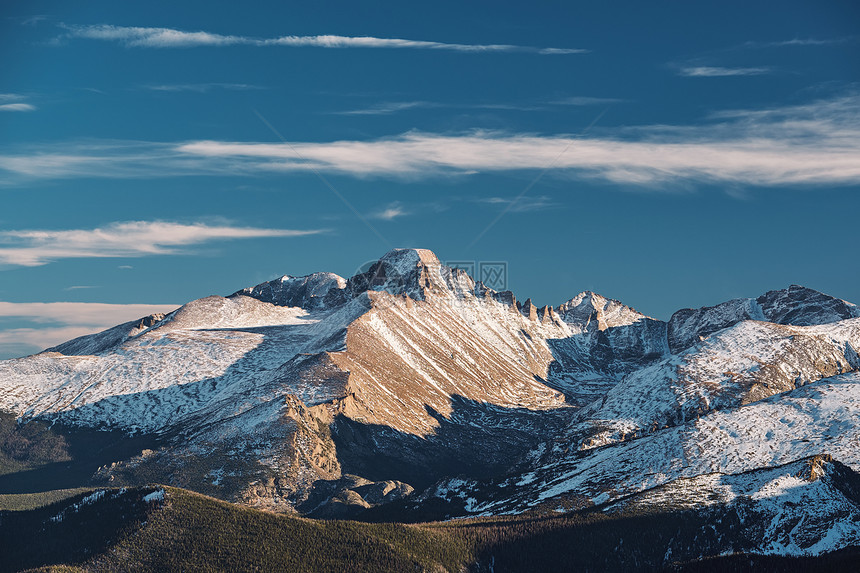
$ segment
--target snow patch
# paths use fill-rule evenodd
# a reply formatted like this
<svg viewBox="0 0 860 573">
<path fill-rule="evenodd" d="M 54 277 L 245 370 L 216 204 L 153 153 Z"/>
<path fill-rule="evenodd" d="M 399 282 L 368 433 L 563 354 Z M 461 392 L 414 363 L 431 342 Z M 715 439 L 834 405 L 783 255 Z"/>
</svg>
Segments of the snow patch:
<svg viewBox="0 0 860 573">
<path fill-rule="evenodd" d="M 57 523 L 62 522 L 69 514 L 76 513 L 79 509 L 88 505 L 91 505 L 104 498 L 107 490 L 98 490 L 85 497 L 80 501 L 65 509 L 55 516 L 50 518 L 50 521 Z"/>
<path fill-rule="evenodd" d="M 146 503 L 163 502 L 165 498 L 165 491 L 162 487 L 148 494 L 143 496 L 142 501 Z"/>
</svg>

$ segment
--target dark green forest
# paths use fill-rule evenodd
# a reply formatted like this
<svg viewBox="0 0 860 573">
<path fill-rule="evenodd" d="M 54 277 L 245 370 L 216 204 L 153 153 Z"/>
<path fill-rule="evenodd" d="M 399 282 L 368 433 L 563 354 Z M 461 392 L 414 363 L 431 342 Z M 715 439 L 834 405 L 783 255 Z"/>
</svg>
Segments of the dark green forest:
<svg viewBox="0 0 860 573">
<path fill-rule="evenodd" d="M 1 496 L 4 510 L 0 511 L 0 571 L 48 570 L 59 571 L 299 571 L 317 573 L 446 571 L 450 572 L 605 571 L 857 571 L 860 553 L 852 549 L 817 558 L 765 557 L 745 554 L 697 560 L 698 554 L 712 554 L 733 528 L 730 514 L 716 516 L 728 524 L 722 533 L 708 526 L 716 515 L 697 512 L 609 515 L 598 509 L 559 516 L 529 516 L 481 518 L 422 524 L 370 523 L 340 520 L 325 521 L 280 515 L 232 504 L 180 489 L 151 486 L 145 487 Z M 146 495 L 162 489 L 166 492 L 163 500 L 145 502 Z M 742 530 L 731 541 L 741 545 L 746 541 Z M 678 557 L 665 559 L 669 546 Z"/>
</svg>

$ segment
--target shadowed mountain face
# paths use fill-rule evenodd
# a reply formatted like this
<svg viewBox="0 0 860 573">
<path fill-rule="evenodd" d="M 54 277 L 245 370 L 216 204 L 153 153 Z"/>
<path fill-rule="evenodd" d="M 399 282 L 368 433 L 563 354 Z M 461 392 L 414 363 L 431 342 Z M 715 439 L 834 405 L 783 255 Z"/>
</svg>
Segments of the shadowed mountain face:
<svg viewBox="0 0 860 573">
<path fill-rule="evenodd" d="M 328 572 L 481 571 L 640 571 L 671 570 L 714 571 L 855 571 L 858 551 L 849 544 L 858 527 L 857 473 L 825 456 L 814 456 L 791 464 L 733 475 L 712 474 L 693 479 L 682 479 L 616 503 L 568 514 L 508 516 L 411 525 L 309 520 L 242 508 L 181 489 L 159 486 L 55 492 L 43 507 L 33 506 L 34 496 L 22 496 L 10 504 L 18 510 L 1 512 L 0 539 L 5 542 L 0 571 L 18 571 L 58 565 L 98 571 L 149 571 L 244 570 Z M 355 478 L 345 478 L 369 499 L 384 491 Z M 766 539 L 768 556 L 759 555 Z"/>
<path fill-rule="evenodd" d="M 851 318 L 860 317 L 860 309 L 853 304 L 798 285 L 791 285 L 788 289 L 770 291 L 754 299 L 736 299 L 711 307 L 678 310 L 670 319 L 668 325 L 668 342 L 670 350 L 675 353 L 685 350 L 704 337 L 745 320 L 755 320 L 787 325 L 807 326 L 830 323 Z"/>
<path fill-rule="evenodd" d="M 668 323 L 650 318 L 621 303 L 587 291 L 556 307 L 538 308 L 508 292 L 494 292 L 462 271 L 444 267 L 430 250 L 396 249 L 348 280 L 329 273 L 281 278 L 222 297 L 198 299 L 165 316 L 152 316 L 62 344 L 41 354 L 0 363 L 0 408 L 23 420 L 37 418 L 84 430 L 104 428 L 139 436 L 148 445 L 99 464 L 84 481 L 112 484 L 162 482 L 269 509 L 345 517 L 379 505 L 451 502 L 459 498 L 461 514 L 586 506 L 700 474 L 744 472 L 828 451 L 856 470 L 860 461 L 848 436 L 855 431 L 860 314 L 851 304 L 799 286 L 701 309 L 678 311 Z"/>
<path fill-rule="evenodd" d="M 332 273 L 321 272 L 302 277 L 293 277 L 286 275 L 278 279 L 243 289 L 234 293 L 233 297 L 241 295 L 252 297 L 262 301 L 281 306 L 311 309 L 324 307 L 326 294 L 333 289 L 339 290 L 345 288 L 346 282 L 340 277 Z"/>
</svg>

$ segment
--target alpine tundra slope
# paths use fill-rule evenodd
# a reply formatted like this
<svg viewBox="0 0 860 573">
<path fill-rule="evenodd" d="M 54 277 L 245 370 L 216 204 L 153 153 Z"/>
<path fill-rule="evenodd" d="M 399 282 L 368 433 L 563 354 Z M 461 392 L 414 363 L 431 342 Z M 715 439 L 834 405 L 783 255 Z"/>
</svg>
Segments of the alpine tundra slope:
<svg viewBox="0 0 860 573">
<path fill-rule="evenodd" d="M 126 485 L 160 482 L 267 509 L 318 516 L 354 516 L 391 509 L 403 520 L 436 507 L 442 517 L 576 511 L 605 504 L 605 511 L 671 502 L 675 508 L 757 517 L 757 535 L 715 537 L 712 554 L 738 551 L 811 556 L 860 543 L 857 475 L 860 465 L 860 310 L 852 304 L 798 285 L 705 308 L 679 310 L 665 323 L 593 292 L 583 292 L 557 307 L 541 307 L 487 287 L 461 270 L 446 267 L 427 249 L 394 249 L 365 271 L 347 279 L 328 273 L 281 278 L 233 293 L 195 300 L 166 315 L 153 315 L 62 344 L 36 355 L 0 362 L 0 408 L 24 422 L 38 419 L 62 429 L 102 429 L 149 437 L 157 444 L 99 467 L 88 483 Z"/>
</svg>

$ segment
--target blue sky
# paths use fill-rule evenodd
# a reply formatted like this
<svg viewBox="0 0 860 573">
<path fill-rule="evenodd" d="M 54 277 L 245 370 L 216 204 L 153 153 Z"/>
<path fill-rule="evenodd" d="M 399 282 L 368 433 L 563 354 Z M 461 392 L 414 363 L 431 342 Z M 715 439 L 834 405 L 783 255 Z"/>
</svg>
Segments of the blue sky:
<svg viewBox="0 0 860 573">
<path fill-rule="evenodd" d="M 210 294 L 226 294 L 277 276 L 327 270 L 346 276 L 393 247 L 429 247 L 444 261 L 506 261 L 509 286 L 519 298 L 555 306 L 588 288 L 666 320 L 677 308 L 701 306 L 799 283 L 860 303 L 856 221 L 860 198 L 860 13 L 854 2 L 716 3 L 443 3 L 253 3 L 89 3 L 35 2 L 4 7 L 0 24 L 0 195 L 0 358 L 30 353 L 65 339 Z"/>
</svg>

